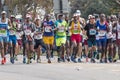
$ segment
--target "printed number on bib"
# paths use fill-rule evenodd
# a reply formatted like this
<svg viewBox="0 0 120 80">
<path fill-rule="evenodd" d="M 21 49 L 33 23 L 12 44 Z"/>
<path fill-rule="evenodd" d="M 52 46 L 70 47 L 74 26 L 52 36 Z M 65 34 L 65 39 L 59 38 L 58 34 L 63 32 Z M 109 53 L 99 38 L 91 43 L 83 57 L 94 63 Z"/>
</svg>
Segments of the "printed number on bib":
<svg viewBox="0 0 120 80">
<path fill-rule="evenodd" d="M 0 35 L 3 36 L 7 36 L 7 31 L 4 29 L 0 29 Z"/>
<path fill-rule="evenodd" d="M 27 29 L 26 31 L 25 29 L 25 33 L 26 35 L 30 35 L 31 34 L 31 30 Z"/>
<path fill-rule="evenodd" d="M 106 35 L 106 31 L 102 30 L 99 31 L 99 36 L 105 36 Z"/>
<path fill-rule="evenodd" d="M 120 39 L 120 32 L 118 32 L 118 39 Z"/>
<path fill-rule="evenodd" d="M 107 38 L 112 38 L 113 36 L 112 32 L 108 32 L 107 34 Z"/>
<path fill-rule="evenodd" d="M 76 23 L 74 26 L 74 30 L 78 30 L 78 25 Z"/>
<path fill-rule="evenodd" d="M 10 30 L 10 35 L 15 35 L 16 34 L 14 30 Z"/>
<path fill-rule="evenodd" d="M 113 38 L 115 41 L 116 37 L 116 33 L 113 33 Z"/>
<path fill-rule="evenodd" d="M 45 32 L 51 32 L 50 29 L 52 28 L 50 26 L 46 26 L 45 28 Z"/>
<path fill-rule="evenodd" d="M 38 34 L 36 37 L 37 39 L 41 39 L 42 38 L 42 34 Z"/>
<path fill-rule="evenodd" d="M 96 30 L 94 29 L 90 29 L 89 32 L 90 35 L 96 35 Z"/>
<path fill-rule="evenodd" d="M 64 26 L 60 26 L 59 28 L 59 32 L 64 32 Z"/>
</svg>

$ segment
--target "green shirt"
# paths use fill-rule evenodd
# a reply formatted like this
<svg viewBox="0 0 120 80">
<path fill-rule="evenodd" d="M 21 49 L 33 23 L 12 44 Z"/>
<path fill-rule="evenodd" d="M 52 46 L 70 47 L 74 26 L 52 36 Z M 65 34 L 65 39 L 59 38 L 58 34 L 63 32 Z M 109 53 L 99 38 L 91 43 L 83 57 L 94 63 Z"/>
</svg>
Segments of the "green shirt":
<svg viewBox="0 0 120 80">
<path fill-rule="evenodd" d="M 56 34 L 58 36 L 66 36 L 66 34 L 67 22 L 66 21 L 62 21 L 62 22 L 59 20 L 58 19 L 55 23 L 55 24 L 58 29 L 58 30 Z"/>
</svg>

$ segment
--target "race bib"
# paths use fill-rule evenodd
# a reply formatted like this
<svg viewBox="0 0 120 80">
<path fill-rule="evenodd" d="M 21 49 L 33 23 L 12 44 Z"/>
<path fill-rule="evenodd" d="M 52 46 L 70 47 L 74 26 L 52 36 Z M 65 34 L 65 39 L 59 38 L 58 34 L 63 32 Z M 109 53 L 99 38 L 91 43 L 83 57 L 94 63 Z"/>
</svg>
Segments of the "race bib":
<svg viewBox="0 0 120 80">
<path fill-rule="evenodd" d="M 27 29 L 27 26 L 26 25 L 22 26 L 25 28 L 23 29 Z"/>
<path fill-rule="evenodd" d="M 89 32 L 90 35 L 96 35 L 96 30 L 94 29 L 90 29 Z"/>
<path fill-rule="evenodd" d="M 106 31 L 102 30 L 99 31 L 99 36 L 105 36 L 106 35 Z"/>
<path fill-rule="evenodd" d="M 15 35 L 16 33 L 14 30 L 10 30 L 10 35 Z"/>
<path fill-rule="evenodd" d="M 108 39 L 113 37 L 113 35 L 110 31 L 108 34 L 107 32 L 107 37 Z"/>
<path fill-rule="evenodd" d="M 120 32 L 118 32 L 118 39 L 120 39 Z"/>
<path fill-rule="evenodd" d="M 99 40 L 99 35 L 96 35 L 96 40 Z"/>
<path fill-rule="evenodd" d="M 64 26 L 60 26 L 58 32 L 64 32 Z"/>
<path fill-rule="evenodd" d="M 74 30 L 78 30 L 78 25 L 76 24 L 74 24 Z"/>
<path fill-rule="evenodd" d="M 50 26 L 46 26 L 45 28 L 45 32 L 51 32 L 50 29 L 52 28 Z"/>
<path fill-rule="evenodd" d="M 20 32 L 16 32 L 16 35 L 17 39 L 21 39 L 21 35 Z"/>
<path fill-rule="evenodd" d="M 7 36 L 7 30 L 3 29 L 0 29 L 0 36 Z"/>
<path fill-rule="evenodd" d="M 116 40 L 116 33 L 113 33 L 113 40 Z"/>
<path fill-rule="evenodd" d="M 31 34 L 31 30 L 27 29 L 25 31 L 25 35 L 30 35 Z"/>
<path fill-rule="evenodd" d="M 42 39 L 42 34 L 39 34 L 37 35 L 36 36 L 37 39 Z"/>
</svg>

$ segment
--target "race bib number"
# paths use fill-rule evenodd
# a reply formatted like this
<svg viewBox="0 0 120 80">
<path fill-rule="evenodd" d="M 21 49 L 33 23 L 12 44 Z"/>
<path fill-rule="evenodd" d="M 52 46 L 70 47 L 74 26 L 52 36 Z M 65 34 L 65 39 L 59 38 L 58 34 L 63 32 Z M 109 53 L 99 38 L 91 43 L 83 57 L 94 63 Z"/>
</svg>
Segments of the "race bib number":
<svg viewBox="0 0 120 80">
<path fill-rule="evenodd" d="M 31 30 L 27 29 L 25 31 L 25 35 L 30 35 L 31 34 Z"/>
<path fill-rule="evenodd" d="M 96 35 L 96 40 L 99 40 L 99 35 Z"/>
<path fill-rule="evenodd" d="M 107 32 L 107 37 L 108 39 L 113 37 L 113 35 L 110 31 L 108 34 Z"/>
<path fill-rule="evenodd" d="M 120 39 L 120 32 L 118 32 L 118 39 Z"/>
<path fill-rule="evenodd" d="M 0 36 L 7 36 L 7 30 L 3 29 L 0 29 Z"/>
<path fill-rule="evenodd" d="M 64 26 L 60 26 L 58 32 L 64 32 Z"/>
<path fill-rule="evenodd" d="M 99 31 L 99 36 L 105 36 L 106 35 L 106 31 L 102 30 Z"/>
<path fill-rule="evenodd" d="M 42 34 L 39 34 L 35 37 L 38 39 L 42 39 Z"/>
<path fill-rule="evenodd" d="M 89 32 L 90 35 L 96 35 L 96 30 L 94 29 L 90 29 Z"/>
<path fill-rule="evenodd" d="M 25 29 L 27 29 L 27 26 L 25 25 L 22 27 Z"/>
<path fill-rule="evenodd" d="M 50 26 L 46 26 L 45 28 L 45 32 L 51 32 L 51 29 L 50 31 L 51 27 Z"/>
<path fill-rule="evenodd" d="M 113 39 L 116 40 L 116 33 L 113 33 Z"/>
<path fill-rule="evenodd" d="M 78 30 L 78 25 L 76 24 L 74 24 L 74 30 Z"/>
<path fill-rule="evenodd" d="M 10 35 L 15 35 L 16 33 L 14 30 L 10 30 Z"/>
</svg>

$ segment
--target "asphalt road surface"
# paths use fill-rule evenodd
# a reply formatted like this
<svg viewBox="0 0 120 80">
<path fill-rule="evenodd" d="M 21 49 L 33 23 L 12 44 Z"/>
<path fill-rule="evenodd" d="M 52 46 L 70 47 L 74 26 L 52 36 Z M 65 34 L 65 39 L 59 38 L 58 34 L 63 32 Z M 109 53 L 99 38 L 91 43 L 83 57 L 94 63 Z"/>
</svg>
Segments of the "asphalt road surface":
<svg viewBox="0 0 120 80">
<path fill-rule="evenodd" d="M 19 56 L 19 62 L 18 60 L 15 64 L 11 64 L 8 59 L 6 65 L 0 65 L 0 80 L 120 80 L 120 62 L 110 64 L 110 63 L 105 64 L 95 63 L 96 64 L 90 63 L 66 63 L 58 63 L 56 62 L 56 58 L 51 62 L 53 63 L 49 64 L 46 62 L 46 58 L 44 57 L 40 58 L 42 59 L 42 63 L 36 63 L 34 60 L 33 63 L 28 65 L 29 64 L 22 64 L 22 56 Z"/>
</svg>

